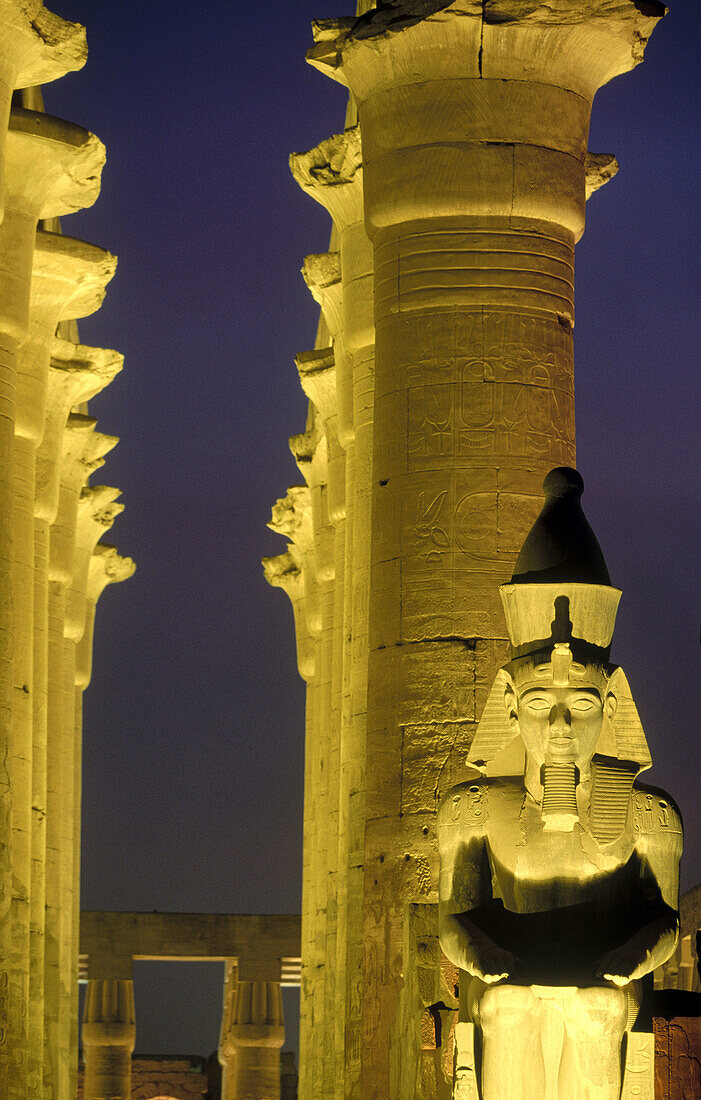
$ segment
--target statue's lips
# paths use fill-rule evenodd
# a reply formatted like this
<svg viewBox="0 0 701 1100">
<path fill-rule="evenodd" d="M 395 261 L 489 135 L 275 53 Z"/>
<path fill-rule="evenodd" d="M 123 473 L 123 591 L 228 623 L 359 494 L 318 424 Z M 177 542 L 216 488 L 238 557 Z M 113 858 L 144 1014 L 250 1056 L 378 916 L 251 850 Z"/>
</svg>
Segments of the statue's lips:
<svg viewBox="0 0 701 1100">
<path fill-rule="evenodd" d="M 550 739 L 549 743 L 549 748 L 554 749 L 571 749 L 574 743 L 573 738 L 567 737 L 558 737 Z"/>
</svg>

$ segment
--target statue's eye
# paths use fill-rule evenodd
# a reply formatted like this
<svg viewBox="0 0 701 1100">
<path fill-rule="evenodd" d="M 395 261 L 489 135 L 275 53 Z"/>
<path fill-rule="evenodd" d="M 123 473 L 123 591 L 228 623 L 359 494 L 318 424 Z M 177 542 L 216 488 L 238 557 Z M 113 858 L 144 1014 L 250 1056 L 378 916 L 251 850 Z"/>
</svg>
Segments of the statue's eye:
<svg viewBox="0 0 701 1100">
<path fill-rule="evenodd" d="M 577 712 L 584 713 L 588 712 L 594 709 L 596 705 L 593 701 L 585 698 L 582 698 L 574 701 L 571 705 L 570 709 Z"/>
<path fill-rule="evenodd" d="M 526 705 L 531 710 L 538 713 L 551 710 L 552 704 L 550 700 L 544 697 L 528 698 Z"/>
</svg>

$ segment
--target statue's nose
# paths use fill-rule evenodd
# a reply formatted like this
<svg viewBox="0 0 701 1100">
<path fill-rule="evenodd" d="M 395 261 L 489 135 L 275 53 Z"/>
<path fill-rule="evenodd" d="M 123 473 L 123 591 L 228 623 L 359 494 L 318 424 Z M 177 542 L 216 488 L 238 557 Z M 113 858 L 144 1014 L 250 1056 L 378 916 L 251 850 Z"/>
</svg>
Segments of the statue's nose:
<svg viewBox="0 0 701 1100">
<path fill-rule="evenodd" d="M 571 726 L 571 715 L 569 709 L 563 705 L 557 705 L 552 708 L 550 715 L 550 725 L 553 732 L 566 732 L 570 730 Z"/>
</svg>

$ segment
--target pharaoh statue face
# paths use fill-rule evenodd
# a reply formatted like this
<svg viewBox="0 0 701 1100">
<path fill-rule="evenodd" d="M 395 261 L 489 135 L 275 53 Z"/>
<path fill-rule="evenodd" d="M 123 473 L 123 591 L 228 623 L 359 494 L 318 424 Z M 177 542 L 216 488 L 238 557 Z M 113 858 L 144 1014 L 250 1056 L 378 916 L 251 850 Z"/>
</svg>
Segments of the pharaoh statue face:
<svg viewBox="0 0 701 1100">
<path fill-rule="evenodd" d="M 607 691 L 608 676 L 600 664 L 581 664 L 575 661 L 568 644 L 557 644 L 549 655 L 539 655 L 516 662 L 512 668 L 512 687 L 507 688 L 505 700 L 512 729 L 520 734 L 528 757 L 535 766 L 567 763 L 576 764 L 580 770 L 586 770 L 598 743 L 605 717 L 611 720 L 615 711 L 615 697 Z"/>
</svg>

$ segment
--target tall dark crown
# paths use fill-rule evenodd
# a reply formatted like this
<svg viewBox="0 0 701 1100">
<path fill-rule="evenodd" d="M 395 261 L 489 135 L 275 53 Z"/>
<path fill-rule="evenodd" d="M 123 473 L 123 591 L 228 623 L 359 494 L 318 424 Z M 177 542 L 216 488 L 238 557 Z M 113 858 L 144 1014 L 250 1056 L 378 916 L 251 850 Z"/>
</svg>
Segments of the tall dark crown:
<svg viewBox="0 0 701 1100">
<path fill-rule="evenodd" d="M 583 480 L 577 471 L 568 467 L 558 467 L 549 472 L 543 483 L 545 502 L 524 543 L 516 562 L 511 582 L 499 588 L 515 657 L 549 648 L 557 642 L 581 642 L 608 655 L 621 593 L 612 586 L 602 551 L 581 507 Z"/>
</svg>

